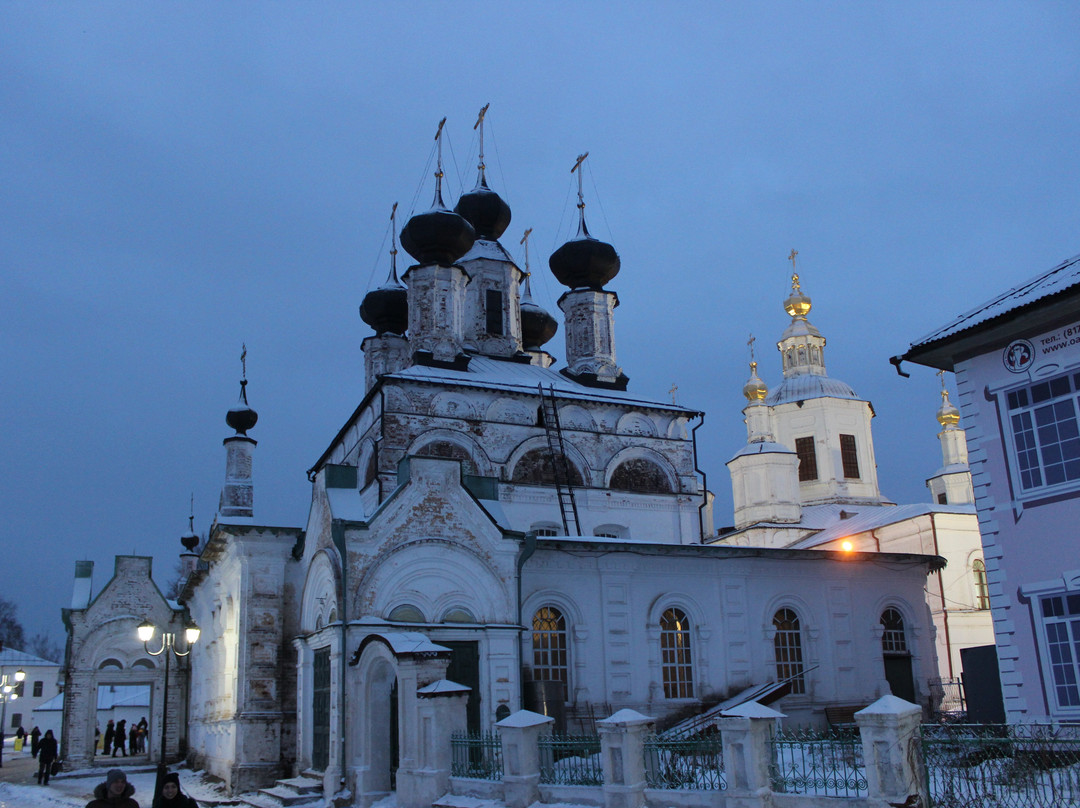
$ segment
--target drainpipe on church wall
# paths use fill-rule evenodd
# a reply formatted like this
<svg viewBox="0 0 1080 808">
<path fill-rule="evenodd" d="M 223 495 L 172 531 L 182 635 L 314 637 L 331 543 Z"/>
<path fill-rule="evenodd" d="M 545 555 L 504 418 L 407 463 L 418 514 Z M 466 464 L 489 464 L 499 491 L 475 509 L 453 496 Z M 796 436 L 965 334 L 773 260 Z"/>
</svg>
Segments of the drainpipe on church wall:
<svg viewBox="0 0 1080 808">
<path fill-rule="evenodd" d="M 704 542 L 705 537 L 703 512 L 708 503 L 708 496 L 707 477 L 705 471 L 699 468 L 696 435 L 697 430 L 704 424 L 704 413 L 696 413 L 701 420 L 691 431 L 693 446 L 694 466 L 695 472 L 700 473 L 702 480 L 702 503 L 698 508 L 700 541 Z"/>
<path fill-rule="evenodd" d="M 939 570 L 935 573 L 938 579 L 945 637 L 946 652 L 948 664 L 949 679 L 955 678 L 954 673 L 952 657 L 948 610 L 946 604 L 942 570 Z M 936 527 L 935 517 L 935 513 L 930 513 L 931 524 L 934 549 L 934 554 L 940 557 Z"/>
<path fill-rule="evenodd" d="M 525 701 L 524 694 L 524 679 L 523 675 L 524 669 L 522 653 L 522 634 L 525 630 L 522 610 L 523 606 L 522 599 L 522 571 L 525 563 L 536 551 L 536 534 L 532 530 L 525 534 L 524 541 L 519 552 L 516 562 L 516 577 L 517 607 L 519 627 L 519 634 L 516 649 L 518 664 L 517 668 L 519 681 L 519 708 L 524 708 Z"/>
</svg>

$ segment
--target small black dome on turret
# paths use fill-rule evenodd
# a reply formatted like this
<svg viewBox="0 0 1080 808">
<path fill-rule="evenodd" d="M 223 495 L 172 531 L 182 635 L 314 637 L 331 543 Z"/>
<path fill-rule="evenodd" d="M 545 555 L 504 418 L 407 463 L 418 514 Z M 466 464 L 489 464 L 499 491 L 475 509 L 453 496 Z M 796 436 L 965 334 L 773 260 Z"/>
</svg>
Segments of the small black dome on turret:
<svg viewBox="0 0 1080 808">
<path fill-rule="evenodd" d="M 585 287 L 599 289 L 618 274 L 621 264 L 619 257 L 613 246 L 590 236 L 582 218 L 577 237 L 565 243 L 553 253 L 549 259 L 550 269 L 560 283 L 571 288 Z"/>
<path fill-rule="evenodd" d="M 557 333 L 558 323 L 552 315 L 532 300 L 530 278 L 527 274 L 520 302 L 520 311 L 523 347 L 527 350 L 538 350 L 545 344 Z"/>
<path fill-rule="evenodd" d="M 385 333 L 404 334 L 408 326 L 408 296 L 406 288 L 399 283 L 394 269 L 383 286 L 369 292 L 364 298 L 359 310 L 361 318 L 380 335 Z"/>
<path fill-rule="evenodd" d="M 441 191 L 437 191 L 434 205 L 429 211 L 412 216 L 399 234 L 401 246 L 422 265 L 438 264 L 445 266 L 452 265 L 471 249 L 477 237 L 472 225 L 460 215 L 446 208 L 441 197 Z"/>
<path fill-rule="evenodd" d="M 181 537 L 181 543 L 188 552 L 193 552 L 198 545 L 200 540 L 198 535 L 193 532 L 189 532 Z"/>
<path fill-rule="evenodd" d="M 228 410 L 226 417 L 227 424 L 236 431 L 237 435 L 246 436 L 247 431 L 255 426 L 258 419 L 257 412 L 248 405 L 246 394 L 247 379 L 242 379 L 241 384 L 240 404 Z"/>
<path fill-rule="evenodd" d="M 489 188 L 482 173 L 478 183 L 473 190 L 461 196 L 454 210 L 471 224 L 478 238 L 495 241 L 504 233 L 511 221 L 511 210 L 507 203 L 495 192 Z"/>
</svg>

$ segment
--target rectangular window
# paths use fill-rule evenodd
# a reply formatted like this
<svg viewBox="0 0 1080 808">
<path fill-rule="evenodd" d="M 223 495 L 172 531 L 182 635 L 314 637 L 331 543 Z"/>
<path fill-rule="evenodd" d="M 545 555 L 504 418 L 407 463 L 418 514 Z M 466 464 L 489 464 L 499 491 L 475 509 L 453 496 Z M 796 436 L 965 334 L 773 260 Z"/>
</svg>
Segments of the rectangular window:
<svg viewBox="0 0 1080 808">
<path fill-rule="evenodd" d="M 810 481 L 818 479 L 818 473 L 816 459 L 814 437 L 803 437 L 795 439 L 795 448 L 799 463 L 799 481 Z"/>
<path fill-rule="evenodd" d="M 43 681 L 35 681 L 33 687 L 33 697 L 41 697 L 43 692 Z"/>
<path fill-rule="evenodd" d="M 25 681 L 16 683 L 14 688 L 14 692 L 19 698 L 23 698 L 25 695 Z"/>
<path fill-rule="evenodd" d="M 1080 594 L 1046 596 L 1041 599 L 1042 617 L 1045 632 L 1052 688 L 1060 708 L 1080 708 Z"/>
<path fill-rule="evenodd" d="M 937 499 L 938 504 L 947 504 L 947 497 L 946 493 L 939 493 Z"/>
<path fill-rule="evenodd" d="M 10 728 L 17 730 L 22 723 L 23 713 L 13 713 L 11 719 Z"/>
<path fill-rule="evenodd" d="M 490 289 L 486 291 L 486 332 L 493 335 L 503 335 L 503 295 L 501 291 Z"/>
<path fill-rule="evenodd" d="M 1063 375 L 1008 392 L 1004 397 L 1008 410 L 1007 422 L 1012 441 L 1006 441 L 1014 468 L 1019 489 L 1022 494 L 1039 493 L 1072 486 L 1080 482 L 1080 423 L 1078 419 L 1080 384 L 1080 376 Z"/>
<path fill-rule="evenodd" d="M 860 477 L 858 460 L 855 437 L 848 434 L 840 434 L 841 457 L 844 477 L 850 479 L 857 479 Z"/>
</svg>

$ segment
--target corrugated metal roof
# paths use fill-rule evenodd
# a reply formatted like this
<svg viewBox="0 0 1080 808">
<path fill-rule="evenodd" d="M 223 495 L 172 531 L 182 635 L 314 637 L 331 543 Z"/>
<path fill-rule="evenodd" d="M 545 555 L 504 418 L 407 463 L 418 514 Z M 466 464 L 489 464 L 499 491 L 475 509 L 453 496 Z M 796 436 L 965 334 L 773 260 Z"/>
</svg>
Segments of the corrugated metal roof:
<svg viewBox="0 0 1080 808">
<path fill-rule="evenodd" d="M 625 392 L 585 386 L 554 370 L 534 365 L 494 359 L 476 354 L 471 359 L 465 371 L 422 365 L 414 365 L 399 372 L 386 375 L 388 379 L 419 380 L 456 384 L 480 388 L 535 393 L 539 384 L 546 388 L 553 387 L 557 397 L 593 401 L 608 401 L 621 404 L 633 404 L 694 415 L 697 410 L 662 402 L 649 400 Z"/>
<path fill-rule="evenodd" d="M 959 316 L 947 324 L 910 344 L 912 349 L 922 345 L 944 339 L 980 324 L 1004 315 L 1016 309 L 1067 290 L 1080 284 L 1080 255 L 1077 255 L 1009 290 Z"/>
<path fill-rule="evenodd" d="M 60 663 L 47 660 L 26 652 L 8 648 L 5 648 L 0 654 L 0 665 L 5 666 L 46 666 L 59 667 Z"/>
<path fill-rule="evenodd" d="M 882 527 L 933 513 L 968 514 L 975 515 L 974 505 L 939 505 L 928 503 L 915 503 L 905 505 L 873 507 L 862 509 L 855 514 L 853 506 L 838 506 L 835 516 L 836 521 L 829 526 L 797 543 L 792 545 L 792 549 L 807 549 L 850 535 L 862 533 Z M 842 520 L 839 515 L 841 509 L 852 515 Z"/>
</svg>

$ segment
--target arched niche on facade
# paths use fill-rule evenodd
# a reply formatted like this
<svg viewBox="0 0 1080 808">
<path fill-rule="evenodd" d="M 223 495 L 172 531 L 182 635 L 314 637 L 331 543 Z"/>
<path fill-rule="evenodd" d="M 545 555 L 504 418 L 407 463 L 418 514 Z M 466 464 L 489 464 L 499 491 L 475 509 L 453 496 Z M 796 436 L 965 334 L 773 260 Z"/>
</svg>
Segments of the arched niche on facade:
<svg viewBox="0 0 1080 808">
<path fill-rule="evenodd" d="M 523 441 L 511 454 L 506 466 L 510 469 L 510 480 L 515 483 L 526 485 L 555 485 L 555 475 L 551 451 L 545 438 L 537 437 Z M 584 459 L 570 441 L 564 441 L 569 480 L 571 485 L 578 487 L 593 485 L 587 478 L 588 466 Z"/>
<path fill-rule="evenodd" d="M 483 449 L 469 437 L 458 432 L 444 429 L 428 430 L 415 438 L 406 452 L 407 455 L 457 460 L 462 464 L 462 475 L 494 477 L 494 468 Z"/>
<path fill-rule="evenodd" d="M 672 494 L 678 491 L 678 477 L 672 464 L 661 454 L 645 447 L 629 447 L 617 453 L 609 462 L 606 474 L 606 486 L 611 489 L 635 493 L 658 494 Z"/>
</svg>

